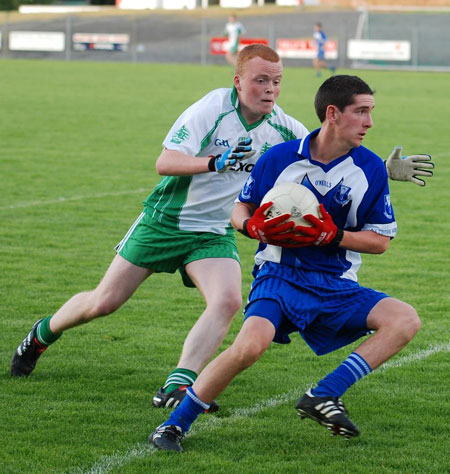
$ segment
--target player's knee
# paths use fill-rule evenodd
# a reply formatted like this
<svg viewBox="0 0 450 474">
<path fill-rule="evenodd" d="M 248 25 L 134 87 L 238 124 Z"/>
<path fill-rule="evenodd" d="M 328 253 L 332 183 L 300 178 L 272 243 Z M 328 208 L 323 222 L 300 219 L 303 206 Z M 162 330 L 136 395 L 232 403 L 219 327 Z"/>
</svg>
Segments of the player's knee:
<svg viewBox="0 0 450 474">
<path fill-rule="evenodd" d="M 120 307 L 122 303 L 115 298 L 108 296 L 101 296 L 93 299 L 93 301 L 89 311 L 88 310 L 87 319 L 94 319 L 98 317 L 106 316 L 116 311 Z"/>
<path fill-rule="evenodd" d="M 216 311 L 222 314 L 231 319 L 239 310 L 242 304 L 242 297 L 240 291 L 234 292 L 227 292 L 227 294 L 221 295 L 219 299 L 215 303 L 218 309 Z"/>
<path fill-rule="evenodd" d="M 239 310 L 242 304 L 242 298 L 240 292 L 231 295 L 230 296 L 227 300 L 227 307 L 228 311 L 227 312 L 232 316 L 236 314 Z"/>
<path fill-rule="evenodd" d="M 254 341 L 248 341 L 245 343 L 237 344 L 233 344 L 232 348 L 234 357 L 236 362 L 242 370 L 249 367 L 255 363 L 260 358 L 267 348 L 266 344 L 260 341 L 252 340 Z"/>
<path fill-rule="evenodd" d="M 404 320 L 405 335 L 408 340 L 412 340 L 415 335 L 420 329 L 421 325 L 421 321 L 419 316 L 414 308 L 410 305 L 406 305 L 407 307 L 407 311 L 405 311 L 403 316 Z"/>
<path fill-rule="evenodd" d="M 390 324 L 392 331 L 395 331 L 403 341 L 401 342 L 407 343 L 412 340 L 415 335 L 419 330 L 421 326 L 421 322 L 419 317 L 415 309 L 410 305 L 406 303 L 402 303 L 401 307 L 400 307 L 394 316 L 390 320 L 391 324 Z"/>
</svg>

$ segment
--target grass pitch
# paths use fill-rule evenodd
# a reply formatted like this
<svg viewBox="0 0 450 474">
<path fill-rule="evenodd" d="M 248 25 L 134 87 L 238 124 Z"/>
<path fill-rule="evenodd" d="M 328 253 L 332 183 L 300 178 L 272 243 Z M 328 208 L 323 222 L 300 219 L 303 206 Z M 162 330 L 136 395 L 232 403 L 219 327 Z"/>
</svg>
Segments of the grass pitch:
<svg viewBox="0 0 450 474">
<path fill-rule="evenodd" d="M 5 473 L 252 473 L 448 473 L 450 386 L 448 374 L 449 338 L 449 194 L 448 74 L 366 71 L 355 71 L 377 90 L 374 128 L 363 143 L 385 158 L 396 144 L 403 144 L 405 154 L 432 153 L 437 172 L 425 188 L 391 181 L 392 199 L 400 232 L 385 255 L 364 257 L 359 281 L 413 304 L 421 315 L 423 328 L 409 346 L 384 366 L 350 389 L 345 398 L 352 417 L 362 430 L 360 438 L 348 441 L 331 437 L 327 431 L 308 420 L 300 421 L 293 406 L 301 393 L 343 360 L 353 346 L 318 359 L 297 336 L 289 346 L 273 345 L 257 364 L 238 377 L 220 397 L 221 412 L 201 417 L 186 438 L 182 456 L 157 452 L 145 442 L 152 429 L 167 417 L 168 411 L 151 408 L 151 398 L 176 364 L 184 338 L 204 307 L 198 292 L 184 288 L 178 275 L 153 275 L 117 313 L 67 332 L 42 358 L 31 378 L 15 380 L 9 377 L 10 357 L 35 320 L 51 313 L 75 293 L 95 287 L 114 255 L 113 248 L 141 211 L 141 203 L 159 179 L 153 167 L 166 132 L 182 110 L 213 88 L 231 86 L 232 72 L 228 67 L 137 64 L 74 63 L 2 60 L 0 64 L 0 260 L 0 374 L 1 426 L 0 472 Z M 287 68 L 279 104 L 311 129 L 319 126 L 313 111 L 313 96 L 320 83 L 312 70 Z M 244 301 L 251 282 L 250 272 L 255 243 L 237 236 L 242 259 Z M 238 314 L 222 347 L 228 346 L 240 328 L 242 317 Z"/>
</svg>

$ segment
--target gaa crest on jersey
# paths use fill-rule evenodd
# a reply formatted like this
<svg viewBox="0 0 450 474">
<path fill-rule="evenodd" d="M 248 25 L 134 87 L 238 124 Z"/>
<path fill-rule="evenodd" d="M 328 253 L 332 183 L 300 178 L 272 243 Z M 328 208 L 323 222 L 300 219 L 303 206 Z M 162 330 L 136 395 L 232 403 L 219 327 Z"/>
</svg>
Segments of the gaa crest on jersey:
<svg viewBox="0 0 450 474">
<path fill-rule="evenodd" d="M 250 175 L 247 180 L 241 192 L 241 194 L 242 198 L 246 199 L 250 199 L 252 190 L 254 185 L 254 178 Z"/>
<path fill-rule="evenodd" d="M 272 145 L 266 141 L 262 146 L 260 152 L 260 156 L 262 155 L 272 147 Z"/>
<path fill-rule="evenodd" d="M 189 131 L 185 125 L 183 125 L 178 131 L 174 133 L 170 141 L 176 144 L 180 144 L 184 141 L 188 139 L 190 135 Z"/>
<path fill-rule="evenodd" d="M 342 206 L 346 205 L 349 201 L 350 197 L 349 196 L 351 189 L 350 187 L 344 185 L 341 180 L 341 182 L 337 187 L 335 192 L 334 199 L 338 204 Z"/>
<path fill-rule="evenodd" d="M 391 219 L 393 218 L 393 214 L 392 209 L 390 194 L 385 194 L 384 197 L 384 214 L 386 218 Z"/>
<path fill-rule="evenodd" d="M 214 142 L 214 145 L 217 146 L 221 146 L 226 148 L 230 148 L 230 145 L 228 140 L 224 139 L 216 138 Z"/>
</svg>

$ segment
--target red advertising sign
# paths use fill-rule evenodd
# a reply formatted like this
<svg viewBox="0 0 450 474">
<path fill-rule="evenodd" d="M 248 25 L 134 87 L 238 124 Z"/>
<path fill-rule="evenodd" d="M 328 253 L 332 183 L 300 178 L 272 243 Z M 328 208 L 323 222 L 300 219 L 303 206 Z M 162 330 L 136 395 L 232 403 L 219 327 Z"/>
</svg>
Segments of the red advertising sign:
<svg viewBox="0 0 450 474">
<path fill-rule="evenodd" d="M 228 38 L 224 37 L 212 37 L 210 41 L 210 54 L 215 55 L 222 55 L 226 54 L 227 50 Z M 266 38 L 241 38 L 239 42 L 239 50 L 248 45 L 258 43 L 268 45 L 269 43 Z"/>
<path fill-rule="evenodd" d="M 289 58 L 307 58 L 311 59 L 317 57 L 317 47 L 314 39 L 310 38 L 297 39 L 293 38 L 294 39 L 278 39 L 276 43 L 276 49 L 280 57 Z M 338 57 L 337 42 L 336 40 L 328 40 L 325 45 L 325 59 L 335 59 Z"/>
</svg>

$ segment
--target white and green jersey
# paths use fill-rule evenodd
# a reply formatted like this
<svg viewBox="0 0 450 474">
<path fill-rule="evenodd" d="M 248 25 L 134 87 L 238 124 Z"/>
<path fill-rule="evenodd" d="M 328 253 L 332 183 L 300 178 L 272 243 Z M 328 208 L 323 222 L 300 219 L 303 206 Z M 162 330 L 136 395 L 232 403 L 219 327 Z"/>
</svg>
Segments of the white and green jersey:
<svg viewBox="0 0 450 474">
<path fill-rule="evenodd" d="M 223 88 L 212 91 L 191 106 L 178 118 L 163 142 L 165 148 L 179 151 L 191 156 L 205 156 L 223 154 L 229 147 L 235 147 L 240 140 L 248 137 L 252 139 L 252 148 L 257 151 L 253 157 L 238 163 L 229 170 L 223 173 L 210 172 L 188 176 L 164 176 L 145 202 L 145 212 L 160 224 L 168 228 L 199 232 L 209 232 L 224 235 L 230 227 L 230 217 L 235 200 L 246 181 L 257 159 L 272 146 L 286 141 L 305 137 L 309 133 L 301 123 L 286 114 L 276 104 L 271 114 L 263 117 L 259 122 L 249 125 L 240 113 L 236 89 Z"/>
<path fill-rule="evenodd" d="M 239 45 L 239 39 L 241 35 L 245 34 L 245 29 L 243 25 L 239 22 L 228 22 L 225 26 L 224 34 L 227 36 L 228 40 L 226 47 L 229 52 L 236 53 Z"/>
</svg>

